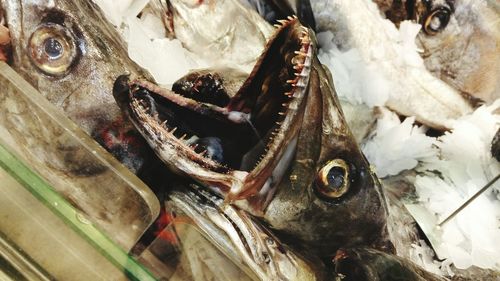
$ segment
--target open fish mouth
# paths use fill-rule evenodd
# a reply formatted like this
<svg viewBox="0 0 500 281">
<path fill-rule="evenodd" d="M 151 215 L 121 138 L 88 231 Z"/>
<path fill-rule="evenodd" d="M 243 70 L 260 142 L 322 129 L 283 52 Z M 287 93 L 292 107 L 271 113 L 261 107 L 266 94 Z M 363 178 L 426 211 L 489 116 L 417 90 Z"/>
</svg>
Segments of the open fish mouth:
<svg viewBox="0 0 500 281">
<path fill-rule="evenodd" d="M 141 79 L 129 80 L 127 76 L 121 76 L 115 83 L 114 95 L 117 101 L 126 111 L 132 121 L 163 161 L 173 169 L 185 173 L 204 184 L 214 188 L 231 200 L 246 198 L 259 192 L 271 178 L 276 182 L 276 169 L 284 173 L 283 164 L 293 153 L 303 107 L 303 100 L 309 80 L 312 52 L 312 47 L 308 30 L 300 25 L 296 18 L 290 18 L 281 22 L 275 34 L 270 40 L 252 72 L 238 92 L 233 97 L 204 89 L 195 89 L 196 95 L 191 95 L 181 91 L 176 92 L 163 89 L 152 83 Z"/>
</svg>

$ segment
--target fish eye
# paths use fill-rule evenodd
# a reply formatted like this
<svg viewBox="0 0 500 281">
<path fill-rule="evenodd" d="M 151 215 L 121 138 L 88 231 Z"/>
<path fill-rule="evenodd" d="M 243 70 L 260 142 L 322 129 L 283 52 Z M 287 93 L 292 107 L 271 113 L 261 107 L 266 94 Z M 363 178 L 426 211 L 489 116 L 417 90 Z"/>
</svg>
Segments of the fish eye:
<svg viewBox="0 0 500 281">
<path fill-rule="evenodd" d="M 61 57 L 64 51 L 64 49 L 61 43 L 58 39 L 52 37 L 47 39 L 43 42 L 45 54 L 46 53 L 50 59 L 57 59 Z"/>
<path fill-rule="evenodd" d="M 328 162 L 318 173 L 315 186 L 317 192 L 324 196 L 335 199 L 339 198 L 345 194 L 349 191 L 350 183 L 350 169 L 348 164 L 344 160 L 340 159 L 335 159 Z"/>
<path fill-rule="evenodd" d="M 28 47 L 31 60 L 36 67 L 46 74 L 53 76 L 61 76 L 67 73 L 67 72 L 74 63 L 79 54 L 79 50 L 76 44 L 76 41 L 73 36 L 65 27 L 58 24 L 51 23 L 42 25 L 31 35 Z"/>
<path fill-rule="evenodd" d="M 451 11 L 446 7 L 439 7 L 431 11 L 429 15 L 425 17 L 423 24 L 423 28 L 425 33 L 429 35 L 434 35 L 443 30 L 448 24 L 450 19 Z"/>
</svg>

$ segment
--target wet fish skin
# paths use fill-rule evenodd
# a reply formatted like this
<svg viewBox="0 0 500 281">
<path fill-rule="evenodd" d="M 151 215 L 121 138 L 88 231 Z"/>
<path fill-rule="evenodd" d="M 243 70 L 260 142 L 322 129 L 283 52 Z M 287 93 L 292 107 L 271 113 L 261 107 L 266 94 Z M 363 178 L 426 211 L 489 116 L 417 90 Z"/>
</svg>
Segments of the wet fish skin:
<svg viewBox="0 0 500 281">
<path fill-rule="evenodd" d="M 175 212 L 177 216 L 182 216 L 189 219 L 193 227 L 197 227 L 219 247 L 229 254 L 231 259 L 242 267 L 249 269 L 261 280 L 328 280 L 325 269 L 320 262 L 306 258 L 296 253 L 277 238 L 264 226 L 245 212 L 231 205 L 225 205 L 220 197 L 205 190 L 200 186 L 191 184 L 189 190 L 182 184 L 175 187 L 166 200 L 166 205 L 168 209 Z"/>
<path fill-rule="evenodd" d="M 398 57 L 399 49 L 390 32 L 383 27 L 388 27 L 385 19 L 380 16 L 377 6 L 370 0 L 335 0 L 331 1 L 314 1 L 310 3 L 316 20 L 318 32 L 325 31 L 333 32 L 335 41 L 341 51 L 354 48 L 358 50 L 361 57 L 366 63 L 370 62 L 377 66 L 377 72 L 390 81 L 391 85 L 389 97 L 385 104 L 389 108 L 404 116 L 415 116 L 418 121 L 435 129 L 444 130 L 450 128 L 450 121 L 472 111 L 473 105 L 457 91 L 447 84 L 434 76 L 427 70 L 423 64 L 407 64 L 393 60 Z"/>
<path fill-rule="evenodd" d="M 185 48 L 198 55 L 211 65 L 222 65 L 249 71 L 252 67 L 273 30 L 271 26 L 254 11 L 243 4 L 238 0 L 210 0 L 197 2 L 182 0 L 162 0 L 160 5 L 154 5 L 154 10 L 166 16 L 164 22 L 172 37 L 180 40 Z"/>
<path fill-rule="evenodd" d="M 498 21 L 499 12 L 492 1 L 444 1 L 440 0 L 426 1 L 390 1 L 392 5 L 387 5 L 386 1 L 375 1 L 388 18 L 397 25 L 403 20 L 411 20 L 423 25 L 422 29 L 417 38 L 417 45 L 424 51 L 422 55 L 427 69 L 461 93 L 474 99 L 478 99 L 489 104 L 500 97 L 500 83 L 498 78 L 500 55 L 500 25 Z M 444 19 L 441 26 L 436 32 L 428 30 L 432 19 L 440 16 Z"/>
<path fill-rule="evenodd" d="M 21 75 L 52 103 L 63 110 L 67 115 L 85 131 L 92 136 L 136 173 L 143 166 L 146 157 L 152 153 L 127 120 L 123 120 L 121 113 L 112 96 L 113 82 L 119 74 L 126 72 L 148 77 L 149 75 L 128 58 L 127 52 L 119 35 L 106 20 L 97 6 L 90 1 L 44 0 L 1 0 L 1 5 L 11 37 L 12 55 L 11 67 Z"/>
<path fill-rule="evenodd" d="M 373 249 L 367 248 L 353 248 L 349 249 L 342 249 L 338 251 L 334 259 L 336 275 L 342 280 L 349 281 L 397 281 L 401 280 L 410 281 L 445 281 L 447 279 L 428 272 L 405 259 Z"/>
</svg>

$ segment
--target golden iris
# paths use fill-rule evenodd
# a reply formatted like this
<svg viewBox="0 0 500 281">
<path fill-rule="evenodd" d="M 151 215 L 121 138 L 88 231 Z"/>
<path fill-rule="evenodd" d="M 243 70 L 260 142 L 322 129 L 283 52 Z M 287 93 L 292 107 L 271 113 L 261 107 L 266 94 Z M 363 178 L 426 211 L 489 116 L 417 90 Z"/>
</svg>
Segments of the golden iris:
<svg viewBox="0 0 500 281">
<path fill-rule="evenodd" d="M 321 194 L 326 196 L 330 198 L 339 198 L 349 191 L 350 182 L 349 177 L 349 166 L 344 160 L 340 159 L 335 159 L 328 162 L 318 173 L 317 179 L 316 181 L 317 189 Z"/>
<path fill-rule="evenodd" d="M 52 76 L 60 76 L 66 74 L 72 65 L 78 55 L 78 49 L 76 43 L 76 41 L 70 32 L 63 26 L 56 24 L 44 24 L 37 28 L 30 38 L 28 47 L 31 60 L 35 66 L 45 73 Z"/>
</svg>

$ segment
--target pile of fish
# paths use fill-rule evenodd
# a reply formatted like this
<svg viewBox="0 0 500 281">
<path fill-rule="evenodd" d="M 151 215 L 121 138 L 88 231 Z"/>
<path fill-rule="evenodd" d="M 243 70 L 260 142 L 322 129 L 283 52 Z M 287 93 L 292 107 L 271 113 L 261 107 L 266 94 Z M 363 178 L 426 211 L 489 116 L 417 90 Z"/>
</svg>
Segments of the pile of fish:
<svg viewBox="0 0 500 281">
<path fill-rule="evenodd" d="M 454 120 L 474 110 L 478 103 L 490 103 L 498 98 L 498 65 L 499 51 L 472 65 L 465 59 L 449 66 L 446 62 L 463 50 L 468 57 L 493 46 L 498 51 L 498 25 L 484 26 L 481 34 L 491 41 L 469 39 L 468 47 L 438 52 L 429 51 L 445 44 L 465 44 L 460 36 L 450 43 L 447 25 L 457 26 L 465 15 L 458 8 L 453 18 L 454 1 L 400 1 L 336 0 L 289 3 L 285 1 L 187 0 L 138 1 L 127 3 L 130 19 L 115 15 L 110 23 L 110 10 L 103 11 L 92 1 L 5 0 L 0 2 L 4 26 L 0 25 L 0 60 L 8 60 L 12 67 L 105 148 L 149 185 L 163 202 L 162 215 L 135 248 L 132 254 L 140 256 L 165 228 L 172 228 L 181 217 L 195 226 L 235 262 L 262 280 L 448 280 L 443 276 L 429 272 L 415 263 L 407 249 L 424 238 L 402 205 L 402 198 L 413 195 L 414 186 L 404 190 L 405 181 L 391 180 L 384 187 L 358 145 L 373 127 L 376 118 L 368 107 L 339 100 L 334 84 L 346 85 L 353 82 L 338 81 L 336 67 L 327 68 L 318 58 L 320 51 L 316 32 L 323 32 L 319 42 L 333 44 L 338 52 L 353 49 L 368 71 L 384 81 L 382 97 L 370 105 L 385 106 L 403 116 L 415 116 L 417 121 L 438 131 L 453 128 Z M 155 55 L 146 51 L 139 55 L 130 53 L 132 44 L 141 52 L 136 35 L 127 33 L 143 24 L 161 25 L 165 39 L 174 38 L 185 49 L 173 64 L 144 69 L 139 63 L 155 60 Z M 413 20 L 423 26 L 424 35 L 419 35 L 421 45 L 430 55 L 405 54 L 404 44 L 393 40 L 404 20 Z M 471 271 L 454 271 L 456 280 L 500 280 L 500 272 L 475 268 Z M 221 266 L 198 257 L 197 266 L 185 275 L 194 280 L 205 280 L 211 274 L 198 274 Z M 181 74 L 169 88 L 154 81 L 164 71 L 189 69 L 186 65 L 204 66 Z M 374 27 L 387 24 L 380 16 L 382 12 L 397 25 L 374 32 Z M 169 277 L 153 268 L 149 268 L 159 277 Z M 167 237 L 174 244 L 179 244 L 176 238 Z M 101 8 L 109 3 L 99 0 Z M 229 274 L 221 279 L 234 280 Z"/>
</svg>

